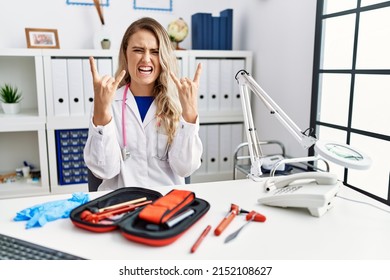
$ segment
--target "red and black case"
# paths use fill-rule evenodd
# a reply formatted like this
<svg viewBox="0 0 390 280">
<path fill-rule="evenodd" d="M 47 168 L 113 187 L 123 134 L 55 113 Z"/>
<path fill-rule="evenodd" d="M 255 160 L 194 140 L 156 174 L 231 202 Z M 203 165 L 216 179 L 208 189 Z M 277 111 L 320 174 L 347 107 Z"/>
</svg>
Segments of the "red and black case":
<svg viewBox="0 0 390 280">
<path fill-rule="evenodd" d="M 124 187 L 113 191 L 95 199 L 72 210 L 70 214 L 70 218 L 73 224 L 78 227 L 87 230 L 98 233 L 102 233 L 117 230 L 126 238 L 132 241 L 152 246 L 165 246 L 175 241 L 182 235 L 195 223 L 208 212 L 210 205 L 207 201 L 197 197 L 192 191 L 174 189 L 164 195 L 156 191 L 149 189 L 137 187 Z M 144 198 L 151 203 L 144 206 L 141 206 L 114 219 L 104 219 L 103 221 L 95 222 L 82 218 L 87 211 L 89 213 L 94 211 L 139 198 Z M 167 226 L 167 220 L 173 219 L 191 208 L 192 214 L 178 223 L 171 227 Z"/>
</svg>

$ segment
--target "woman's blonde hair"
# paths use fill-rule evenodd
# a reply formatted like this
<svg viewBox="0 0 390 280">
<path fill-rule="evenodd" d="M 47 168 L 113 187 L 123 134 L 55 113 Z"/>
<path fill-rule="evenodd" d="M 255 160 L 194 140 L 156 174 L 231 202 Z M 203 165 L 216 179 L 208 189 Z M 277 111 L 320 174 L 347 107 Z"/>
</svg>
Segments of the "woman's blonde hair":
<svg viewBox="0 0 390 280">
<path fill-rule="evenodd" d="M 126 53 L 129 40 L 132 35 L 140 30 L 146 30 L 152 32 L 158 41 L 159 51 L 159 59 L 161 67 L 161 72 L 155 83 L 153 95 L 155 99 L 157 109 L 156 112 L 157 124 L 164 127 L 168 136 L 168 143 L 172 143 L 181 114 L 181 106 L 179 101 L 177 89 L 171 78 L 169 73 L 173 72 L 177 77 L 178 73 L 177 58 L 176 58 L 172 44 L 166 31 L 162 25 L 152 18 L 144 17 L 132 23 L 127 29 L 122 40 L 119 53 L 118 68 L 116 72 L 116 77 L 123 69 L 127 70 L 127 59 Z M 127 71 L 125 76 L 119 85 L 121 87 L 131 82 L 131 78 L 129 72 Z"/>
</svg>

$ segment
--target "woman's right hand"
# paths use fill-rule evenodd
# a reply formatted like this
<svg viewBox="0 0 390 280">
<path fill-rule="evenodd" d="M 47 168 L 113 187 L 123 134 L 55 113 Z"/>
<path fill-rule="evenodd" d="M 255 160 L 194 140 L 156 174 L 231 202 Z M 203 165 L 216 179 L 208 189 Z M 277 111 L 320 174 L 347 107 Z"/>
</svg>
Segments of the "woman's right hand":
<svg viewBox="0 0 390 280">
<path fill-rule="evenodd" d="M 93 80 L 94 96 L 94 110 L 93 121 L 94 125 L 105 125 L 109 123 L 112 117 L 111 114 L 111 103 L 119 84 L 124 77 L 126 72 L 125 70 L 122 70 L 118 76 L 114 78 L 114 77 L 107 75 L 102 76 L 98 73 L 95 61 L 93 57 L 90 57 L 89 59 L 92 76 Z"/>
</svg>

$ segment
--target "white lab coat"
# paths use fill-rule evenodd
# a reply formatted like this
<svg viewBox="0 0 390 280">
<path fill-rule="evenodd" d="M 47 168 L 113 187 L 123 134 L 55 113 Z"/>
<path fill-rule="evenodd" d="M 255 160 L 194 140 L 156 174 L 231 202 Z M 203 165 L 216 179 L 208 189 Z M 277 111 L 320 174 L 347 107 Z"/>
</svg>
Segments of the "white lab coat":
<svg viewBox="0 0 390 280">
<path fill-rule="evenodd" d="M 151 187 L 184 184 L 184 178 L 190 175 L 201 166 L 200 160 L 203 148 L 199 135 L 199 120 L 194 124 L 185 122 L 181 116 L 176 135 L 167 152 L 167 135 L 161 130 L 157 131 L 155 114 L 156 110 L 155 101 L 151 105 L 142 123 L 134 96 L 129 90 L 127 94 L 125 117 L 125 121 L 127 140 L 127 149 L 130 153 L 130 157 L 123 161 L 122 152 L 123 143 L 122 130 L 122 101 L 125 87 L 121 87 L 116 93 L 112 106 L 112 120 L 106 126 L 96 126 L 90 121 L 88 137 L 84 150 L 84 160 L 89 169 L 98 177 L 103 179 L 103 183 L 99 186 L 98 190 L 111 190 L 123 187 Z"/>
</svg>

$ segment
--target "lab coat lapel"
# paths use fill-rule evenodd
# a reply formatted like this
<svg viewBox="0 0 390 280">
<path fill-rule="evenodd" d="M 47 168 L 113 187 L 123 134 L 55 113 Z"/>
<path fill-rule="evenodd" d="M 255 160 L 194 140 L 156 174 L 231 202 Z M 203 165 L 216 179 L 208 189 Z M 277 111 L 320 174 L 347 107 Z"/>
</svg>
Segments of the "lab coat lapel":
<svg viewBox="0 0 390 280">
<path fill-rule="evenodd" d="M 156 108 L 155 99 L 150 106 L 146 114 L 144 120 L 143 125 L 144 129 L 150 122 L 154 120 L 156 111 Z"/>
<path fill-rule="evenodd" d="M 126 104 L 129 109 L 130 107 L 131 115 L 132 113 L 137 121 L 138 124 L 142 129 L 143 125 L 140 116 L 137 104 L 133 95 L 129 89 L 127 93 L 127 97 Z M 116 92 L 115 101 L 119 101 L 122 102 L 123 98 L 124 88 L 126 87 L 122 87 L 122 90 L 120 90 Z"/>
</svg>

